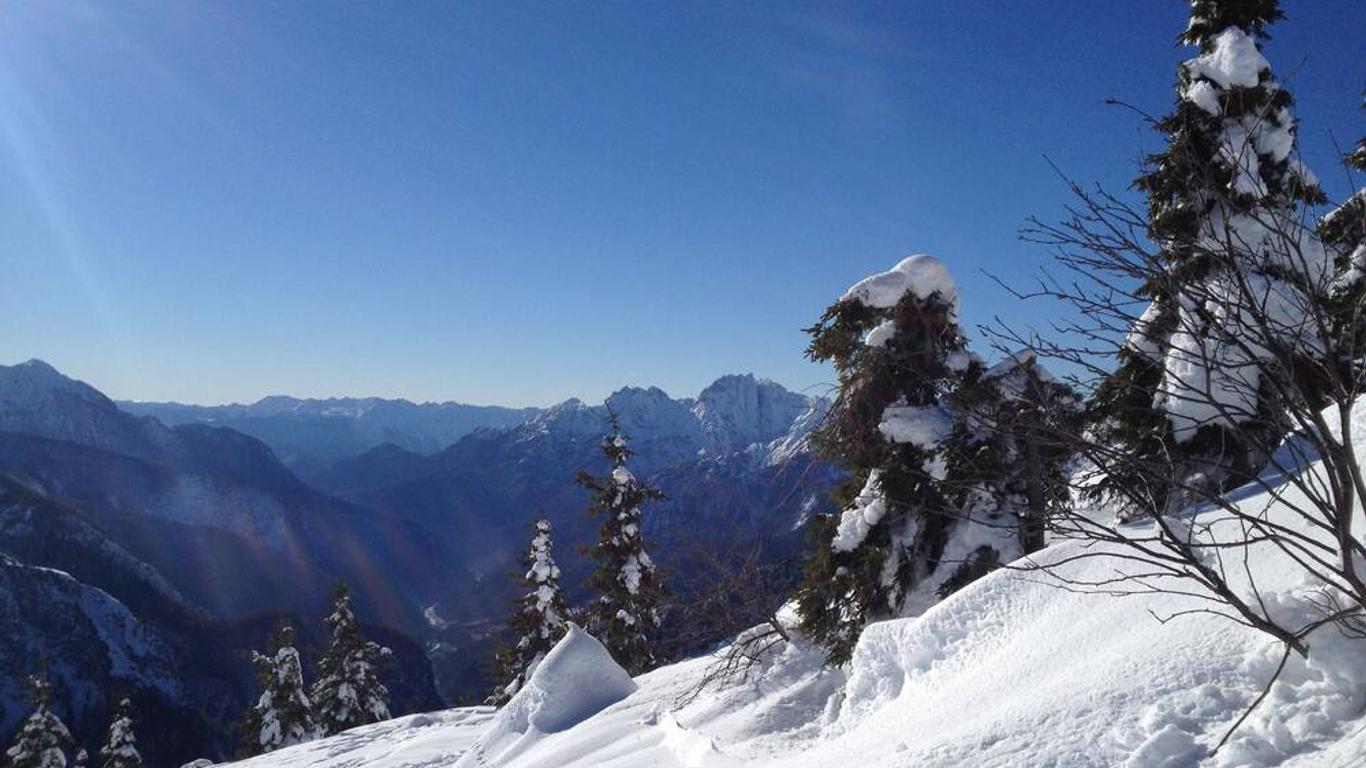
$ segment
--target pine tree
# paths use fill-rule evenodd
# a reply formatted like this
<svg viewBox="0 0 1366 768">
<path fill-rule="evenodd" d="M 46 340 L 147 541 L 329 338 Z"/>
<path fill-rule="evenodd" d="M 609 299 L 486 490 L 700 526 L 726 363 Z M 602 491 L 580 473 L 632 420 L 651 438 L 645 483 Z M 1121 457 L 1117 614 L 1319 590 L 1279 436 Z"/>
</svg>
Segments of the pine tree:
<svg viewBox="0 0 1366 768">
<path fill-rule="evenodd" d="M 357 620 L 350 606 L 350 595 L 344 584 L 338 584 L 333 601 L 333 612 L 324 620 L 331 632 L 331 643 L 318 663 L 318 678 L 312 687 L 311 694 L 316 719 L 322 735 L 334 734 L 357 726 L 389 719 L 388 691 L 379 678 L 379 670 L 393 655 L 389 649 L 361 637 Z"/>
<path fill-rule="evenodd" d="M 293 644 L 293 629 L 287 625 L 282 625 L 271 638 L 268 655 L 253 652 L 252 657 L 261 694 L 256 705 L 248 712 L 244 728 L 246 742 L 245 747 L 248 754 L 258 754 L 309 741 L 319 736 L 319 730 L 312 717 L 309 699 L 305 692 L 299 655 Z"/>
<path fill-rule="evenodd" d="M 651 641 L 661 622 L 660 608 L 664 594 L 663 580 L 644 546 L 641 505 L 665 498 L 660 491 L 638 480 L 626 467 L 631 454 L 627 440 L 614 414 L 611 418 L 611 432 L 601 446 L 612 467 L 610 475 L 599 478 L 580 471 L 575 481 L 593 493 L 594 501 L 588 515 L 603 518 L 599 541 L 588 552 L 596 564 L 591 583 L 600 596 L 589 612 L 590 629 L 623 668 L 633 675 L 653 669 L 659 663 Z"/>
<path fill-rule="evenodd" d="M 846 662 L 865 623 L 902 614 L 911 591 L 923 591 L 936 568 L 955 519 L 941 485 L 945 470 L 941 446 L 953 429 L 953 416 L 943 400 L 960 376 L 978 364 L 968 351 L 957 323 L 957 291 L 945 266 L 935 258 L 922 254 L 906 258 L 891 270 L 858 282 L 807 331 L 813 336 L 806 355 L 815 362 L 833 362 L 838 377 L 839 391 L 822 427 L 813 434 L 813 446 L 826 457 L 851 471 L 835 494 L 844 509 L 839 517 L 820 518 L 813 527 L 814 547 L 796 600 L 803 632 L 826 649 L 829 663 Z"/>
<path fill-rule="evenodd" d="M 126 698 L 117 703 L 105 742 L 99 751 L 102 768 L 140 768 L 143 764 L 141 756 L 137 749 L 131 714 L 131 702 Z"/>
<path fill-rule="evenodd" d="M 1093 488 L 1094 495 L 1119 501 L 1126 517 L 1157 513 L 1183 506 L 1186 500 L 1176 487 L 1198 482 L 1220 490 L 1250 479 L 1266 462 L 1253 446 L 1272 444 L 1287 428 L 1280 410 L 1271 401 L 1263 375 L 1266 359 L 1227 338 L 1254 325 L 1247 317 L 1227 317 L 1232 301 L 1218 299 L 1231 269 L 1278 302 L 1269 312 L 1304 304 L 1326 288 L 1326 262 L 1321 243 L 1300 223 L 1304 206 L 1324 199 L 1313 177 L 1297 160 L 1291 94 L 1277 83 L 1259 48 L 1267 26 L 1282 16 L 1276 0 L 1193 0 L 1190 23 L 1180 41 L 1199 47 L 1199 54 L 1180 67 L 1176 110 L 1157 124 L 1167 141 L 1166 150 L 1147 159 L 1148 171 L 1135 182 L 1148 196 L 1150 238 L 1160 246 L 1168 272 L 1139 289 L 1152 302 L 1135 324 L 1113 371 L 1088 405 L 1088 418 L 1098 441 L 1119 447 L 1135 459 L 1131 471 L 1114 472 Z M 1171 457 L 1167 484 L 1142 468 L 1164 464 Z M 1286 339 L 1308 351 L 1316 345 L 1312 339 Z M 1305 381 L 1302 391 L 1313 397 L 1315 382 Z M 1208 390 L 1205 400 L 1191 390 Z"/>
<path fill-rule="evenodd" d="M 33 707 L 33 711 L 21 726 L 14 743 L 7 751 L 10 767 L 15 768 L 65 768 L 67 761 L 63 750 L 72 744 L 71 734 L 59 717 L 50 710 L 52 693 L 50 684 L 43 677 L 34 675 L 27 680 L 27 700 Z"/>
<path fill-rule="evenodd" d="M 89 755 L 86 749 L 82 748 L 77 751 L 77 752 L 71 764 L 71 768 L 88 768 Z"/>
<path fill-rule="evenodd" d="M 1366 356 L 1366 317 L 1361 309 L 1366 303 L 1366 188 L 1361 188 L 1319 222 L 1319 235 L 1328 246 L 1333 257 L 1336 277 L 1333 287 L 1333 305 L 1336 324 L 1334 335 L 1335 346 L 1341 356 L 1360 366 Z M 1366 136 L 1358 142 L 1355 149 L 1344 158 L 1344 164 L 1353 171 L 1366 171 Z"/>
<path fill-rule="evenodd" d="M 954 414 L 954 429 L 944 446 L 945 479 L 944 492 L 960 519 L 955 525 L 943 559 L 949 564 L 958 563 L 935 591 L 942 598 L 1000 564 L 1043 549 L 1048 520 L 1070 501 L 1068 464 L 1072 456 L 1060 436 L 1075 432 L 1080 403 L 1074 391 L 1049 373 L 1030 350 L 1015 353 L 987 371 L 971 365 L 949 397 Z M 968 527 L 965 521 L 983 525 Z"/>
<path fill-rule="evenodd" d="M 487 700 L 490 705 L 501 705 L 514 695 L 534 668 L 562 637 L 567 627 L 568 612 L 559 583 L 560 571 L 552 556 L 553 542 L 550 520 L 540 518 L 533 523 L 534 532 L 526 558 L 526 570 L 520 582 L 528 592 L 517 601 L 517 610 L 508 625 L 518 640 L 499 650 L 496 660 L 496 680 L 502 681 Z"/>
</svg>

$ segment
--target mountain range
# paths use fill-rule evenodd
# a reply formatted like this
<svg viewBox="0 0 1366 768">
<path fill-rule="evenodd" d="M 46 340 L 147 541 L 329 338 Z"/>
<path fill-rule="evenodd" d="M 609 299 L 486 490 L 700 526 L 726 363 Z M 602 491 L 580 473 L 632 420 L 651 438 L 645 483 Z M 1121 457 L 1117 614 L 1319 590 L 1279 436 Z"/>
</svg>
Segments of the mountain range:
<svg viewBox="0 0 1366 768">
<path fill-rule="evenodd" d="M 749 375 L 724 376 L 694 398 L 675 399 L 656 388 L 624 388 L 596 406 L 573 399 L 547 409 L 507 409 L 380 400 L 268 398 L 249 407 L 120 403 L 38 361 L 0 368 L 0 468 L 11 503 L 0 518 L 0 551 L 12 558 L 8 593 L 13 600 L 37 599 L 17 586 L 51 570 L 123 607 L 157 649 L 129 674 L 139 690 L 158 690 L 149 680 L 202 680 L 179 690 L 139 696 L 202 727 L 167 730 L 187 736 L 180 742 L 163 738 L 163 754 L 225 756 L 228 723 L 252 690 L 240 649 L 258 646 L 281 616 L 305 625 L 316 622 L 337 579 L 351 585 L 362 620 L 397 647 L 396 694 L 409 707 L 429 707 L 438 693 L 448 700 L 466 700 L 487 688 L 484 664 L 518 587 L 506 574 L 516 566 L 532 519 L 543 514 L 555 523 L 557 553 L 573 598 L 581 599 L 588 565 L 576 552 L 595 538 L 596 524 L 584 514 L 589 496 L 572 481 L 577 470 L 605 471 L 599 448 L 611 413 L 632 438 L 633 469 L 669 496 L 646 514 L 646 532 L 655 557 L 685 593 L 697 551 L 722 551 L 740 538 L 765 540 L 775 562 L 800 547 L 802 521 L 822 504 L 836 472 L 807 455 L 805 437 L 824 414 L 826 403 Z M 133 658 L 93 634 L 78 643 L 89 657 Z M 0 670 L 13 680 L 30 671 L 25 652 L 0 657 Z M 188 669 L 190 656 L 208 670 Z M 87 675 L 74 674 L 70 690 Z"/>
</svg>

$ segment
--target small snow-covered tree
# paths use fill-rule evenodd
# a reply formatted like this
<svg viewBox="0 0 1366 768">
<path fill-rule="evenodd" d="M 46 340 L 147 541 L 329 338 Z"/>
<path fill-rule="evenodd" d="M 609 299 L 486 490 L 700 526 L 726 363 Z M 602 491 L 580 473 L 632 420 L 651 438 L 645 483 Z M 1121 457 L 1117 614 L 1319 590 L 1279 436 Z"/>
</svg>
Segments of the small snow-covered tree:
<svg viewBox="0 0 1366 768">
<path fill-rule="evenodd" d="M 249 711 L 244 725 L 245 749 L 250 754 L 259 754 L 312 740 L 319 736 L 319 730 L 312 716 L 310 701 L 305 691 L 299 654 L 293 644 L 293 629 L 287 625 L 282 625 L 271 638 L 267 654 L 253 652 L 252 657 L 261 694 L 257 702 Z"/>
<path fill-rule="evenodd" d="M 500 649 L 495 660 L 497 686 L 488 699 L 488 704 L 501 705 L 514 695 L 537 664 L 554 646 L 566 632 L 568 612 L 559 582 L 560 570 L 553 558 L 552 526 L 549 520 L 542 518 L 533 523 L 534 532 L 526 558 L 526 570 L 521 578 L 522 587 L 528 591 L 517 602 L 517 610 L 507 625 L 517 639 Z"/>
<path fill-rule="evenodd" d="M 136 737 L 134 733 L 131 712 L 131 702 L 126 698 L 117 703 L 105 742 L 99 751 L 102 768 L 141 768 L 143 762 L 140 754 L 136 747 Z"/>
<path fill-rule="evenodd" d="M 939 564 L 955 518 L 941 486 L 945 469 L 941 447 L 954 428 L 954 418 L 943 400 L 961 374 L 978 363 L 967 350 L 957 322 L 958 294 L 946 267 L 932 256 L 917 254 L 852 286 L 808 331 L 813 338 L 806 355 L 816 362 L 833 362 L 840 387 L 825 422 L 813 435 L 814 446 L 824 455 L 852 471 L 848 479 L 835 493 L 844 510 L 838 518 L 821 518 L 812 530 L 815 544 L 797 600 L 802 632 L 825 648 L 830 663 L 846 662 L 865 623 L 902 614 L 912 591 L 923 593 Z"/>
<path fill-rule="evenodd" d="M 314 717 L 322 735 L 334 734 L 354 727 L 388 719 L 390 715 L 388 704 L 389 692 L 379 678 L 379 671 L 392 655 L 391 650 L 361 637 L 357 619 L 351 608 L 349 592 L 344 584 L 338 584 L 334 596 L 332 613 L 324 620 L 331 634 L 330 644 L 318 662 L 317 672 L 318 676 L 311 689 Z"/>
<path fill-rule="evenodd" d="M 587 613 L 591 630 L 623 668 L 633 675 L 648 671 L 659 664 L 652 640 L 661 623 L 660 608 L 665 592 L 662 578 L 645 548 L 641 505 L 664 498 L 663 493 L 637 479 L 626 467 L 632 452 L 617 420 L 611 416 L 611 432 L 602 443 L 602 450 L 613 468 L 607 477 L 597 477 L 584 472 L 578 473 L 575 481 L 592 493 L 594 501 L 588 512 L 590 516 L 603 519 L 599 541 L 588 550 L 596 565 L 591 582 L 600 595 Z"/>
<path fill-rule="evenodd" d="M 6 752 L 11 768 L 65 768 L 67 762 L 64 749 L 72 744 L 70 732 L 58 716 L 50 710 L 52 693 L 50 685 L 44 677 L 34 675 L 27 680 L 27 700 L 33 707 L 33 711 L 22 724 L 13 744 Z"/>
<path fill-rule="evenodd" d="M 1329 264 L 1321 243 L 1304 220 L 1304 205 L 1324 200 L 1313 175 L 1298 161 L 1291 94 L 1277 82 L 1259 47 L 1267 26 L 1282 16 L 1276 0 L 1194 0 L 1184 42 L 1199 47 L 1199 54 L 1180 67 L 1176 110 L 1156 124 L 1168 142 L 1135 183 L 1148 197 L 1147 235 L 1160 251 L 1166 270 L 1127 275 L 1143 282 L 1133 296 L 1148 307 L 1133 318 L 1129 337 L 1118 353 L 1116 367 L 1088 404 L 1091 427 L 1098 439 L 1123 448 L 1134 460 L 1129 471 L 1115 465 L 1091 487 L 1092 497 L 1112 500 L 1125 516 L 1159 514 L 1187 506 L 1193 484 L 1220 491 L 1252 479 L 1270 458 L 1258 449 L 1290 430 L 1270 381 L 1287 364 L 1290 375 L 1313 377 L 1313 358 L 1325 340 L 1305 314 L 1327 289 Z M 1296 385 L 1299 393 L 1322 405 L 1324 384 L 1309 377 Z M 1088 245 L 1111 249 L 1122 230 L 1095 230 Z M 1170 464 L 1166 479 L 1140 476 L 1139 466 L 1160 460 Z"/>
<path fill-rule="evenodd" d="M 89 755 L 86 749 L 81 748 L 76 753 L 71 764 L 71 768 L 88 768 Z"/>
</svg>

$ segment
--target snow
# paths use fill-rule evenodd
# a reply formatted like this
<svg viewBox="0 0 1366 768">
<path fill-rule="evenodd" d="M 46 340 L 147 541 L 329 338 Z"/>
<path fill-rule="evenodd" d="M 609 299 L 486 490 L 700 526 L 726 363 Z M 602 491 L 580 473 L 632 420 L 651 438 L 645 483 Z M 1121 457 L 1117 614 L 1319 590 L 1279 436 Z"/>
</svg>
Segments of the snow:
<svg viewBox="0 0 1366 768">
<path fill-rule="evenodd" d="M 1156 322 L 1161 313 L 1161 306 L 1155 301 L 1150 303 L 1134 324 L 1125 342 L 1124 347 L 1148 360 L 1156 362 L 1162 360 L 1161 334 L 1155 330 L 1151 330 L 1152 325 Z"/>
<path fill-rule="evenodd" d="M 842 301 L 856 301 L 873 308 L 885 309 L 894 307 L 908 291 L 924 301 L 936 296 L 950 307 L 951 311 L 956 314 L 958 303 L 958 296 L 955 284 L 946 266 L 935 257 L 925 254 L 916 254 L 904 259 L 890 270 L 865 278 L 849 288 L 841 298 Z"/>
<path fill-rule="evenodd" d="M 1201 80 L 1193 83 L 1185 89 L 1184 97 L 1206 112 L 1214 116 L 1221 114 L 1221 108 L 1219 98 L 1220 91 L 1207 81 Z"/>
<path fill-rule="evenodd" d="M 882 347 L 896 335 L 897 329 L 895 321 L 887 319 L 868 332 L 864 340 L 865 345 L 871 347 Z"/>
<path fill-rule="evenodd" d="M 536 668 L 514 697 L 497 713 L 487 729 L 456 764 L 457 768 L 504 763 L 535 746 L 536 742 L 548 735 L 567 730 L 635 692 L 637 688 L 630 676 L 616 664 L 601 643 L 577 626 L 570 624 L 567 633 Z"/>
<path fill-rule="evenodd" d="M 852 505 L 843 512 L 831 545 L 835 551 L 852 551 L 861 544 L 869 532 L 886 514 L 887 506 L 879 486 L 879 472 L 874 469 Z"/>
<path fill-rule="evenodd" d="M 1270 68 L 1269 64 L 1259 51 L 1253 39 L 1239 27 L 1228 27 L 1212 39 L 1212 50 L 1186 62 L 1185 67 L 1193 78 L 1203 77 L 1213 81 L 1221 88 L 1239 87 L 1250 88 L 1258 85 L 1261 72 Z"/>
<path fill-rule="evenodd" d="M 476 740 L 482 746 L 461 764 L 505 768 L 759 767 L 796 768 L 855 765 L 860 768 L 1065 766 L 1069 768 L 1344 768 L 1366 764 L 1366 646 L 1328 629 L 1310 636 L 1308 658 L 1291 655 L 1285 674 L 1225 747 L 1211 758 L 1209 751 L 1266 685 L 1281 653 L 1270 638 L 1215 615 L 1193 614 L 1158 620 L 1205 604 L 1180 594 L 1141 594 L 1122 598 L 1060 589 L 1043 579 L 1001 569 L 972 583 L 914 617 L 874 623 L 866 629 L 847 667 L 830 669 L 821 665 L 821 652 L 798 637 L 767 654 L 748 681 L 712 686 L 693 696 L 713 658 L 686 660 L 628 681 L 602 658 L 600 647 L 583 633 L 533 674 L 524 701 L 491 719 L 486 708 L 438 713 L 421 729 L 399 719 L 251 760 L 247 766 L 371 766 L 381 768 L 450 764 Z M 1268 544 L 1249 551 L 1261 595 L 1275 615 L 1312 615 L 1315 590 L 1283 553 Z M 1240 506 L 1307 535 L 1316 535 L 1266 495 L 1245 490 L 1234 496 Z M 1111 557 L 1068 562 L 1063 572 L 1077 579 L 1103 579 L 1139 567 Z M 1033 556 L 1055 564 L 1103 548 L 1062 540 Z M 1366 448 L 1365 414 L 1352 434 L 1356 444 Z M 1153 534 L 1151 521 L 1126 526 L 1131 535 Z M 1304 502 L 1298 491 L 1287 487 L 1285 505 Z"/>
<path fill-rule="evenodd" d="M 947 438 L 953 427 L 953 416 L 945 409 L 937 405 L 925 406 L 893 405 L 884 409 L 879 431 L 889 440 L 899 443 L 909 443 L 926 450 L 931 450 L 937 447 Z"/>
</svg>

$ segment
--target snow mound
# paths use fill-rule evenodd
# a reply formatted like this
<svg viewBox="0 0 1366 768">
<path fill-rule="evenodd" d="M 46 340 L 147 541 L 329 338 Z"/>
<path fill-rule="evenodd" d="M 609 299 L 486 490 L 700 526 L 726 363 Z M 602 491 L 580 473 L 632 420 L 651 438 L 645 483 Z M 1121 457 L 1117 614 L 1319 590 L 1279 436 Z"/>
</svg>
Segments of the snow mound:
<svg viewBox="0 0 1366 768">
<path fill-rule="evenodd" d="M 638 689 L 630 676 L 616 663 L 601 643 L 576 625 L 570 624 L 565 636 L 536 667 L 522 688 L 497 714 L 488 728 L 456 765 L 458 768 L 505 763 L 543 736 L 566 731 L 634 693 Z"/>
<path fill-rule="evenodd" d="M 1269 68 L 1269 64 L 1258 49 L 1253 39 L 1240 28 L 1232 25 L 1214 38 L 1212 50 L 1189 61 L 1185 65 L 1192 77 L 1204 77 L 1215 82 L 1223 89 L 1234 87 L 1250 88 L 1258 85 L 1261 73 Z"/>
<path fill-rule="evenodd" d="M 925 450 L 933 450 L 943 443 L 953 429 L 953 419 L 950 413 L 938 405 L 926 406 L 892 405 L 885 409 L 878 429 L 887 439 L 897 443 L 909 443 Z"/>
<path fill-rule="evenodd" d="M 925 254 L 916 254 L 904 259 L 890 270 L 865 278 L 849 288 L 841 298 L 842 301 L 857 301 L 870 307 L 884 309 L 894 307 L 907 292 L 911 293 L 926 301 L 936 295 L 956 313 L 958 298 L 955 284 L 945 264 L 935 257 Z"/>
</svg>

